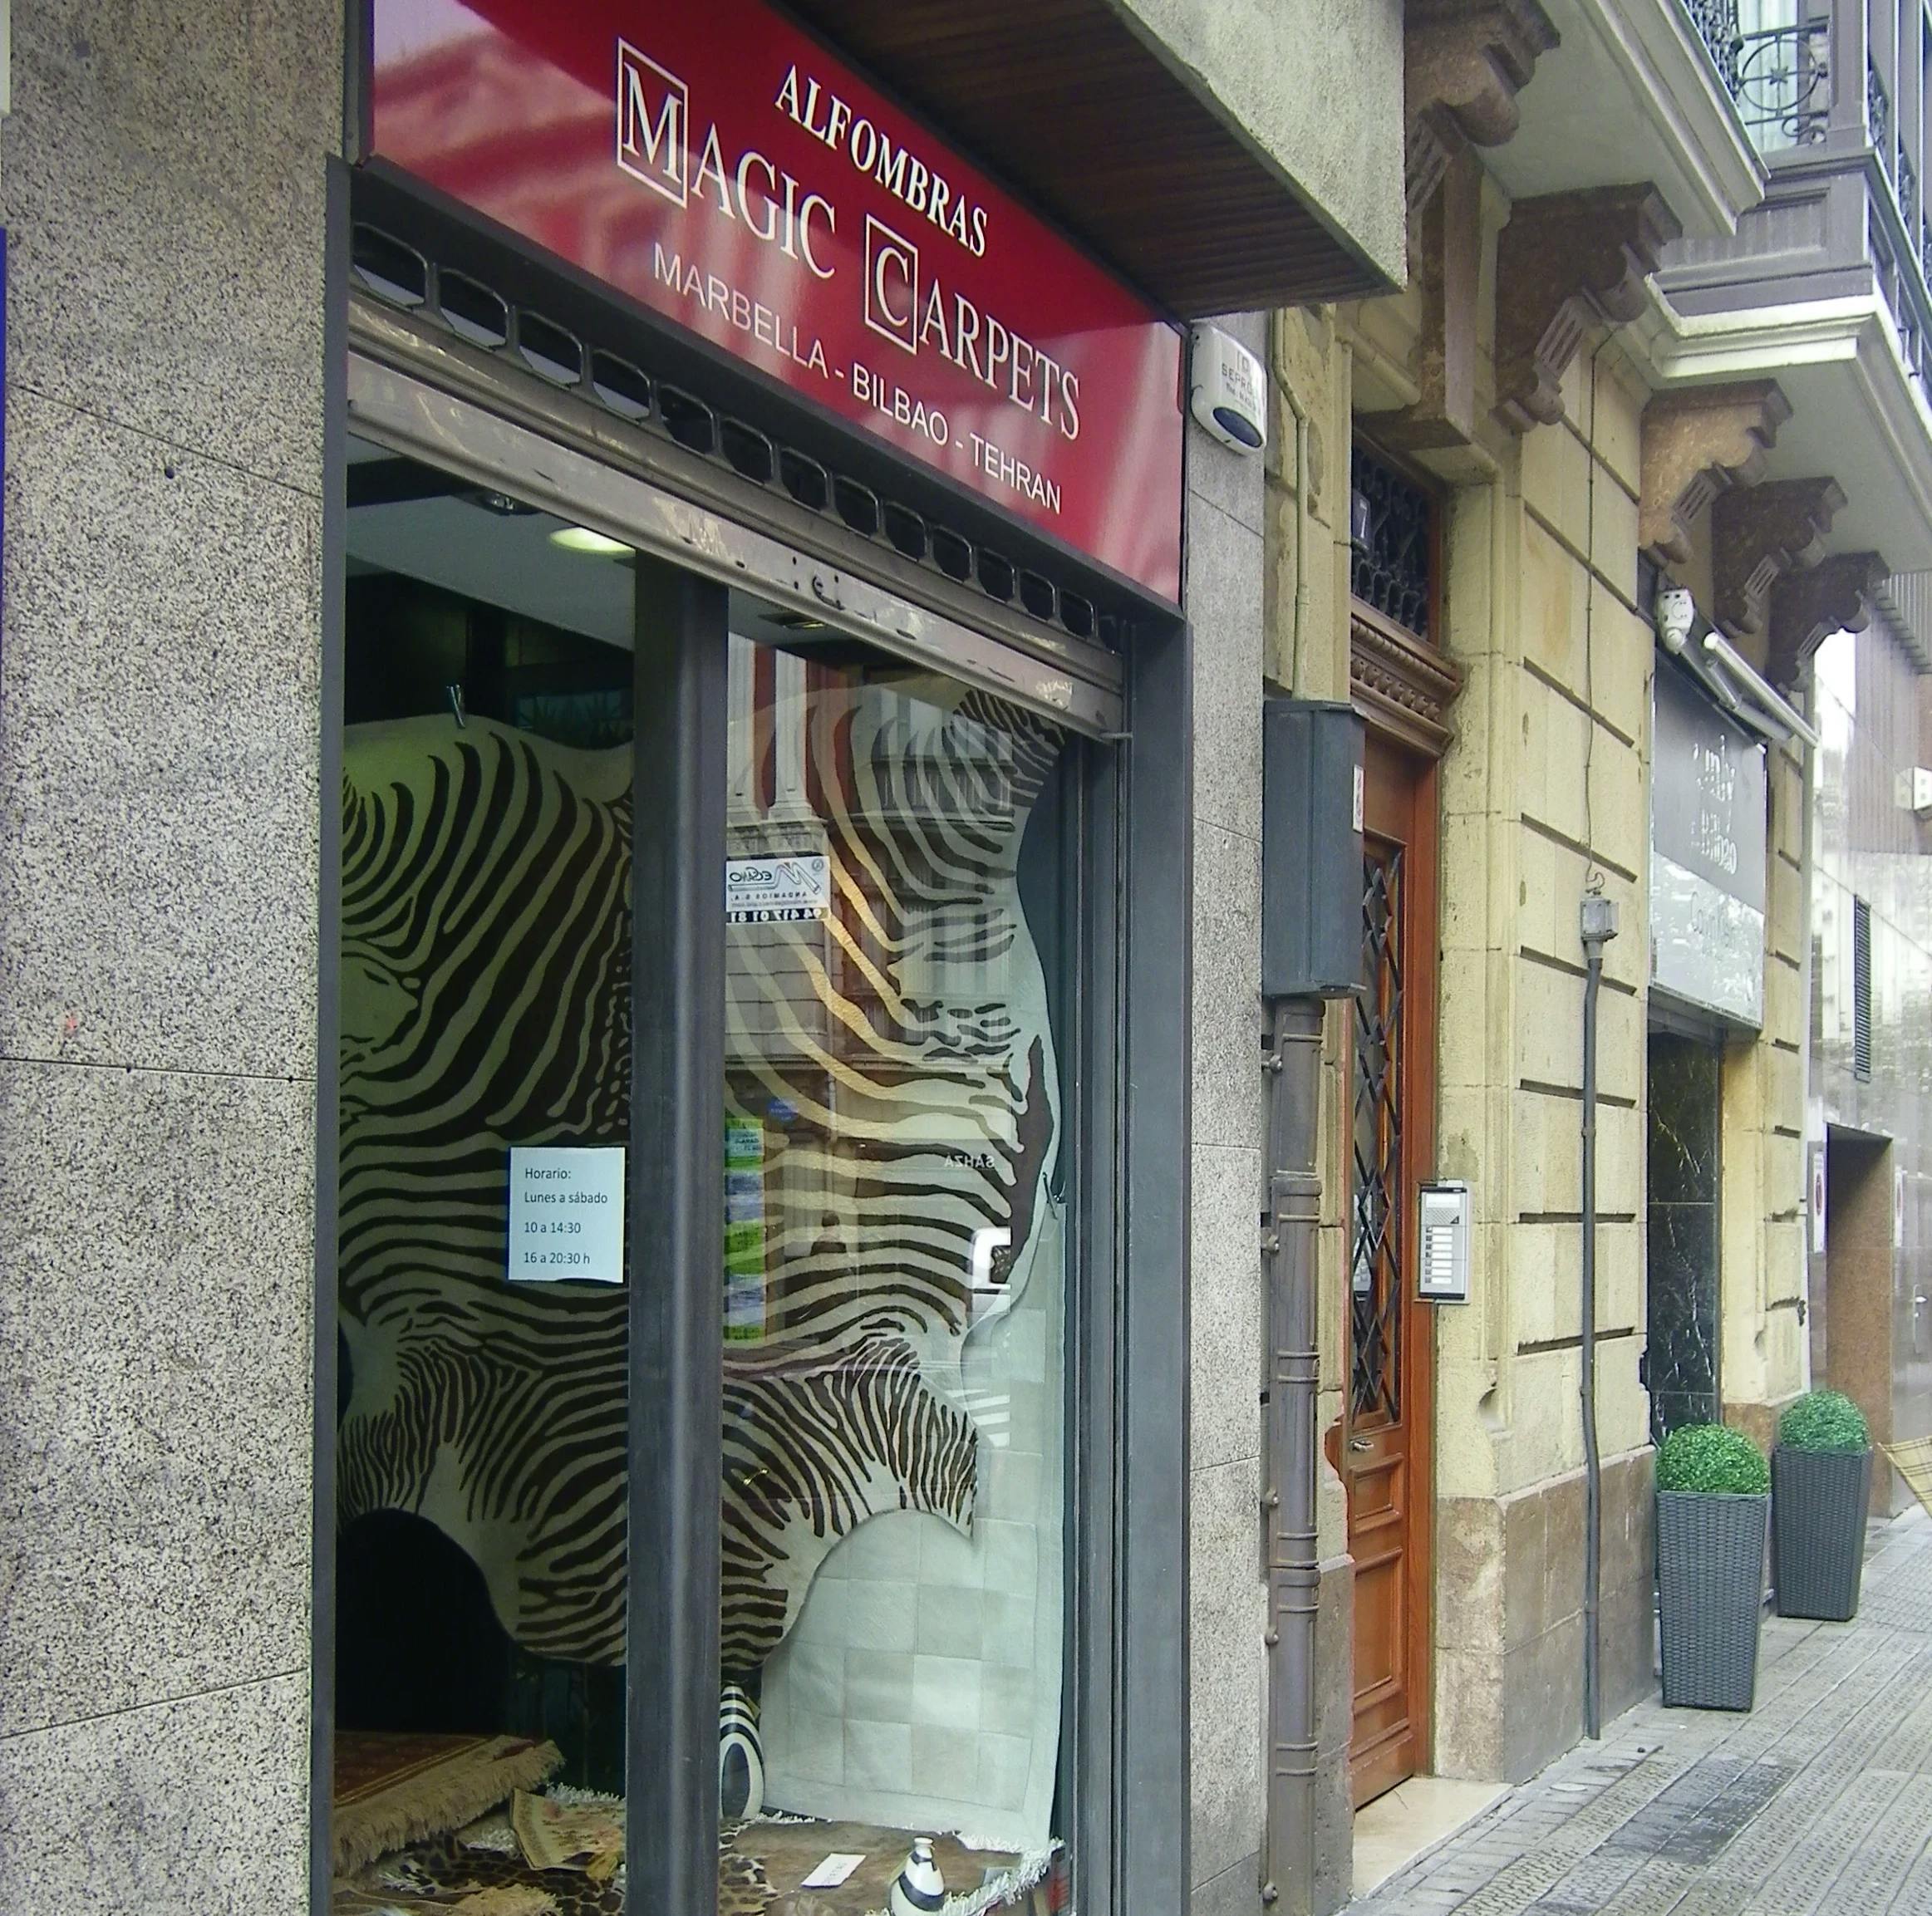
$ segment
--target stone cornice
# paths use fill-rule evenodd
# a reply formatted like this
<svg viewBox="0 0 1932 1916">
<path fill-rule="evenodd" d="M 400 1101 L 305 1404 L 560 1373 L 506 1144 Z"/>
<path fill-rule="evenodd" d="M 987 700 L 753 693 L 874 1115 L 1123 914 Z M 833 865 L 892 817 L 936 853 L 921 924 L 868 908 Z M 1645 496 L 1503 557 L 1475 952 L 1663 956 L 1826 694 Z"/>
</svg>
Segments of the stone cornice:
<svg viewBox="0 0 1932 1916">
<path fill-rule="evenodd" d="M 1408 0 L 1405 18 L 1406 190 L 1412 216 L 1433 198 L 1452 159 L 1467 145 L 1492 148 L 1508 141 L 1521 122 L 1517 96 L 1532 77 L 1536 58 L 1557 45 L 1557 32 L 1537 0 Z"/>
<path fill-rule="evenodd" d="M 1679 235 L 1679 224 L 1654 188 L 1635 185 L 1544 196 L 1517 202 L 1498 242 L 1497 271 L 1497 417 L 1517 433 L 1562 417 L 1561 378 L 1592 323 L 1621 324 L 1635 318 L 1646 307 L 1646 282 L 1663 248 Z"/>
<path fill-rule="evenodd" d="M 1703 509 L 1729 489 L 1751 487 L 1759 482 L 1778 428 L 1791 415 L 1790 405 L 1774 381 L 1763 380 L 1659 394 L 1646 405 L 1642 422 L 1639 547 L 1661 565 L 1682 564 L 1690 557 L 1692 527 Z"/>
<path fill-rule="evenodd" d="M 1463 673 L 1454 661 L 1357 600 L 1350 605 L 1350 685 L 1354 701 L 1371 725 L 1431 758 L 1440 758 L 1453 738 L 1448 714 L 1462 686 Z"/>
<path fill-rule="evenodd" d="M 1771 591 L 1778 582 L 1818 564 L 1833 518 L 1846 503 L 1844 493 L 1833 478 L 1820 477 L 1776 482 L 1720 496 L 1711 508 L 1712 617 L 1719 626 L 1748 649 L 1765 638 L 1768 628 Z"/>
</svg>

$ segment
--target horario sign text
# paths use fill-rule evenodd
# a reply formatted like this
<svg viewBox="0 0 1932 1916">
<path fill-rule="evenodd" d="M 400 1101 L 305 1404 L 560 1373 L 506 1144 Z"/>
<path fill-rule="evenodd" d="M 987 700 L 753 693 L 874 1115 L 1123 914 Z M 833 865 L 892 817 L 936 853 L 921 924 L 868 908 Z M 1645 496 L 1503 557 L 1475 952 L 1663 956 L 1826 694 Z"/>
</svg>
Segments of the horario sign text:
<svg viewBox="0 0 1932 1916">
<path fill-rule="evenodd" d="M 1023 520 L 1170 601 L 1178 597 L 1182 418 L 1179 336 L 1160 316 L 760 0 L 716 0 L 674 7 L 649 0 L 376 0 L 374 154 L 657 311 Z"/>
</svg>

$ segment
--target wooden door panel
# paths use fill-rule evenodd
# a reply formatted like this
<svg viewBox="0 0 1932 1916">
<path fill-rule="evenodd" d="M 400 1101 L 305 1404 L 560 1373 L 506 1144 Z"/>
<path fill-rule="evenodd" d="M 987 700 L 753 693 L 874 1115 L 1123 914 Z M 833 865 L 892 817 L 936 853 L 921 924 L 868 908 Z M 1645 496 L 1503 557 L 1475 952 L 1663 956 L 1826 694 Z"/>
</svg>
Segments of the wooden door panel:
<svg viewBox="0 0 1932 1916">
<path fill-rule="evenodd" d="M 1348 1384 L 1339 1459 L 1349 1501 L 1349 1545 L 1354 1567 L 1354 1713 L 1350 1761 L 1352 1791 L 1359 1806 L 1422 1768 L 1428 1756 L 1433 1472 L 1428 1461 L 1433 1401 L 1433 1320 L 1416 1297 L 1414 1240 L 1418 1186 L 1433 1172 L 1436 945 L 1434 767 L 1371 739 L 1365 769 L 1365 844 L 1363 900 L 1364 994 L 1355 1009 L 1349 1147 L 1350 1257 L 1347 1285 Z"/>
</svg>

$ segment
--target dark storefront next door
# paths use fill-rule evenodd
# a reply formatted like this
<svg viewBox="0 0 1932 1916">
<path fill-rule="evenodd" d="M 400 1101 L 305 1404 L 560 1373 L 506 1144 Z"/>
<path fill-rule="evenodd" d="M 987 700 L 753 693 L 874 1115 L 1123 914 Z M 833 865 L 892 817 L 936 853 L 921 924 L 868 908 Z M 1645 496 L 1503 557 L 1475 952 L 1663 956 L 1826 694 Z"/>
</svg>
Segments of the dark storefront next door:
<svg viewBox="0 0 1932 1916">
<path fill-rule="evenodd" d="M 1428 1750 L 1433 1321 L 1416 1297 L 1415 1216 L 1418 1185 L 1432 1172 L 1433 1151 L 1436 867 L 1434 768 L 1371 737 L 1367 754 L 1363 911 L 1364 991 L 1354 1010 L 1349 1390 L 1340 1461 L 1348 1496 L 1349 1547 L 1354 1563 L 1354 1667 L 1351 1781 L 1358 1807 L 1423 1767 Z"/>
<path fill-rule="evenodd" d="M 1647 1344 L 1644 1371 L 1650 1398 L 1652 1442 L 1660 1444 L 1670 1432 L 1688 1423 L 1721 1421 L 1718 1349 L 1721 1049 L 1713 1040 L 1652 1030 L 1648 1049 L 1648 1181 Z"/>
</svg>

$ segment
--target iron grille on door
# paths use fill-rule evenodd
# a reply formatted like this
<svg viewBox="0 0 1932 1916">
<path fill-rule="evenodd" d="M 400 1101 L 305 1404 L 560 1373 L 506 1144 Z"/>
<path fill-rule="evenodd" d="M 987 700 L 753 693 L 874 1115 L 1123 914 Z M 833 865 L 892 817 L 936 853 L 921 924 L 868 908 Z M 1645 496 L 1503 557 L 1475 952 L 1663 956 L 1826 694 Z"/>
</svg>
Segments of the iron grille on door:
<svg viewBox="0 0 1932 1916">
<path fill-rule="evenodd" d="M 1370 844 L 1364 860 L 1363 919 L 1364 993 L 1356 1001 L 1354 1103 L 1350 1422 L 1397 1421 L 1400 1417 L 1399 1370 L 1404 1231 L 1403 1116 L 1400 1064 L 1404 1003 L 1401 932 L 1404 906 L 1404 852 L 1399 846 Z"/>
</svg>

